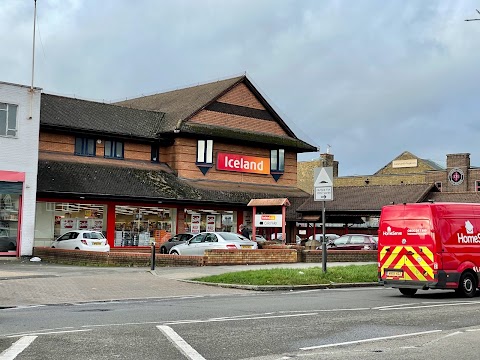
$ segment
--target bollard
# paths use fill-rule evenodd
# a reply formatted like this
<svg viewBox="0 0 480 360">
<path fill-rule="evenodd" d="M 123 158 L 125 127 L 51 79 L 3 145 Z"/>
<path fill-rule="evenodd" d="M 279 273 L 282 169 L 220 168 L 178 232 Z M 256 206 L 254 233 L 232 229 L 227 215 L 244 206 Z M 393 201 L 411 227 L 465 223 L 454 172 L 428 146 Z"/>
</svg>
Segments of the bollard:
<svg viewBox="0 0 480 360">
<path fill-rule="evenodd" d="M 155 242 L 152 242 L 152 246 L 151 259 L 151 270 L 155 270 Z"/>
</svg>

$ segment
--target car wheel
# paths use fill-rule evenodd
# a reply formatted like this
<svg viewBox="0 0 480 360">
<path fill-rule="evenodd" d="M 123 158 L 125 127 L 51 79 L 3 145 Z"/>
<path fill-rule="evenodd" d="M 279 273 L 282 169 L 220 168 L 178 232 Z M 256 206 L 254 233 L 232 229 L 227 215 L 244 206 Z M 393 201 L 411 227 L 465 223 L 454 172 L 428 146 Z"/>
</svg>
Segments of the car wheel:
<svg viewBox="0 0 480 360">
<path fill-rule="evenodd" d="M 55 246 L 51 246 L 51 248 L 55 248 Z"/>
<path fill-rule="evenodd" d="M 477 288 L 477 281 L 473 274 L 469 272 L 465 272 L 461 276 L 458 289 L 456 290 L 457 294 L 462 295 L 460 296 L 471 298 L 475 296 Z"/>
<path fill-rule="evenodd" d="M 162 246 L 160 249 L 160 253 L 163 254 L 167 254 L 168 253 L 165 247 Z"/>
<path fill-rule="evenodd" d="M 80 248 L 76 247 L 75 250 L 80 250 Z"/>
<path fill-rule="evenodd" d="M 404 288 L 399 288 L 399 291 L 405 296 L 412 297 L 416 294 L 417 290 L 418 289 Z"/>
<path fill-rule="evenodd" d="M 173 252 L 172 250 L 170 254 L 175 255 L 179 255 L 179 253 L 175 250 L 173 250 Z"/>
</svg>

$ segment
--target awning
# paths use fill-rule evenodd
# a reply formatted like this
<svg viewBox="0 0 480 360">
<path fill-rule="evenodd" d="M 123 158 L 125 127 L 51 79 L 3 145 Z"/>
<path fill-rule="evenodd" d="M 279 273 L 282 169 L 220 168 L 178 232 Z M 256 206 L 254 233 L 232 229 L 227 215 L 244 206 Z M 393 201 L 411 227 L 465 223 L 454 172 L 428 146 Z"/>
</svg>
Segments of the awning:
<svg viewBox="0 0 480 360">
<path fill-rule="evenodd" d="M 247 206 L 290 206 L 290 201 L 286 198 L 276 198 L 274 199 L 254 199 L 250 200 Z"/>
</svg>

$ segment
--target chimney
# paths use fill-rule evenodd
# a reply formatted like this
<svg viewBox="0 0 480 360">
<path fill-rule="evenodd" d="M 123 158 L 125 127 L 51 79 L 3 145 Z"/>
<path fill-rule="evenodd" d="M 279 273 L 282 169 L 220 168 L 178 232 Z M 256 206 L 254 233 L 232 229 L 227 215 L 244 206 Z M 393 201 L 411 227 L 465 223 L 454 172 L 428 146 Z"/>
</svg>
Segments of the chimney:
<svg viewBox="0 0 480 360">
<path fill-rule="evenodd" d="M 329 153 L 322 153 L 324 154 L 320 154 L 320 166 L 323 167 L 333 167 L 333 177 L 338 177 L 338 161 L 334 160 L 334 155 Z"/>
<path fill-rule="evenodd" d="M 447 178 L 448 180 L 446 190 L 448 192 L 464 192 L 468 191 L 468 171 L 470 167 L 470 153 L 459 153 L 457 154 L 447 154 Z"/>
</svg>

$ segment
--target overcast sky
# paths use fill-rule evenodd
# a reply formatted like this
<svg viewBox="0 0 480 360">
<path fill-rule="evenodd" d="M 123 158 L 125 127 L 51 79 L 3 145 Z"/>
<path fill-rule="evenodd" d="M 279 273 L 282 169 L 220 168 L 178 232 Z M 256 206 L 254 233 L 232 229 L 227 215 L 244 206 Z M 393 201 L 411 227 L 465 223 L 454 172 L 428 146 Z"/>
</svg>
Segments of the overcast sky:
<svg viewBox="0 0 480 360">
<path fill-rule="evenodd" d="M 37 20 L 34 85 L 43 88 L 44 92 L 108 102 L 180 88 L 239 75 L 245 73 L 299 137 L 326 152 L 327 143 L 339 164 L 339 175 L 372 174 L 404 151 L 409 151 L 421 158 L 433 160 L 444 166 L 447 153 L 471 153 L 471 165 L 480 166 L 479 144 L 480 140 L 480 21 L 464 22 L 468 18 L 479 18 L 480 0 L 446 1 L 392 0 L 350 1 L 290 0 L 37 0 Z M 3 50 L 0 59 L 0 81 L 31 85 L 31 73 L 34 0 L 0 0 L 0 29 Z M 299 155 L 299 160 L 318 158 L 318 152 Z"/>
</svg>

